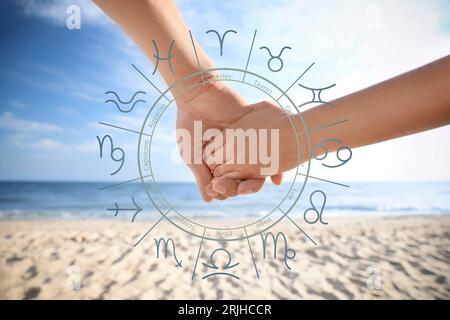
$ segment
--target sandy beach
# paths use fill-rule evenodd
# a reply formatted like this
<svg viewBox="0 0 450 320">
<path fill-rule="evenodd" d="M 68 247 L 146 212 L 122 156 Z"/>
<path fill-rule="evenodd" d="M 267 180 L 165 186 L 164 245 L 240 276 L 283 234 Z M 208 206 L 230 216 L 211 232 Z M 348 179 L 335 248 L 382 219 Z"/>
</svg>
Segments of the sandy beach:
<svg viewBox="0 0 450 320">
<path fill-rule="evenodd" d="M 246 241 L 223 243 L 204 240 L 193 280 L 192 279 L 200 239 L 180 232 L 164 220 L 136 248 L 132 246 L 135 240 L 148 229 L 151 223 L 135 223 L 112 221 L 0 221 L 0 298 L 5 299 L 270 299 L 448 299 L 450 295 L 450 216 L 421 216 L 416 217 L 362 217 L 330 218 L 328 225 L 308 229 L 318 246 L 308 241 L 291 223 L 283 221 L 272 232 L 284 232 L 288 239 L 288 247 L 296 251 L 295 258 L 284 260 L 284 244 L 279 242 L 277 258 L 273 258 L 273 246 L 268 246 L 264 260 L 260 236 L 250 239 L 259 279 Z M 210 253 L 216 248 L 226 248 L 233 256 L 233 263 L 240 263 L 229 271 L 237 277 L 222 275 L 205 277 L 211 268 L 207 266 Z M 183 266 L 178 268 L 170 248 L 166 259 L 162 250 L 157 258 L 154 238 L 172 237 L 176 244 L 176 256 Z M 217 262 L 227 263 L 223 255 Z"/>
</svg>

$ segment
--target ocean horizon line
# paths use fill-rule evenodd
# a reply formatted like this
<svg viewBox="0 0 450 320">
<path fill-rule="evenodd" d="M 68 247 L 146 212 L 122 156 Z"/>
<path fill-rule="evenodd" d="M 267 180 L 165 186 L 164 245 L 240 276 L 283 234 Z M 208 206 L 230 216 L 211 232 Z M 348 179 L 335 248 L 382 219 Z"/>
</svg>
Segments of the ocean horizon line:
<svg viewBox="0 0 450 320">
<path fill-rule="evenodd" d="M 19 179 L 15 180 L 11 179 L 0 179 L 0 183 L 92 183 L 99 184 L 104 183 L 109 184 L 113 184 L 131 180 L 132 179 L 114 180 L 77 180 L 69 179 L 65 180 L 51 179 L 43 180 L 45 179 Z M 340 182 L 351 184 L 352 183 L 361 183 L 365 184 L 372 183 L 406 183 L 450 183 L 450 180 L 379 180 L 381 181 L 373 180 L 340 180 Z M 196 184 L 196 181 L 178 181 L 166 180 L 164 181 L 158 181 L 158 183 L 171 184 L 169 183 L 192 184 Z M 309 183 L 325 183 L 320 181 L 316 181 L 311 178 L 312 181 L 309 181 Z M 127 182 L 130 183 L 140 183 L 139 178 L 138 180 Z M 291 180 L 286 180 L 286 182 L 291 182 Z"/>
</svg>

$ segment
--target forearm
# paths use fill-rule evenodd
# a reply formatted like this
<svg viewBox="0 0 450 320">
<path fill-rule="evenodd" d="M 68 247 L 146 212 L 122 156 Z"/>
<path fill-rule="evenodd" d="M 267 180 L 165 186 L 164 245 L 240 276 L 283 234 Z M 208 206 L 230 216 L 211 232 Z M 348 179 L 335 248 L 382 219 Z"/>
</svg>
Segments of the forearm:
<svg viewBox="0 0 450 320">
<path fill-rule="evenodd" d="M 154 40 L 158 48 L 160 57 L 167 57 L 172 41 L 174 42 L 171 54 L 174 58 L 171 58 L 172 70 L 167 60 L 160 60 L 158 64 L 158 70 L 166 82 L 169 86 L 178 80 L 189 74 L 199 71 L 199 63 L 202 69 L 212 68 L 213 64 L 206 54 L 194 39 L 193 39 L 198 58 L 196 58 L 191 40 L 189 36 L 189 30 L 174 2 L 170 0 L 137 0 L 133 1 L 125 0 L 95 0 L 102 10 L 112 18 L 137 44 L 154 63 L 157 63 L 156 52 L 152 40 Z M 187 86 L 178 86 L 172 90 L 174 95 L 181 94 Z"/>
<path fill-rule="evenodd" d="M 324 105 L 305 111 L 302 115 L 310 131 L 311 144 L 315 145 L 324 139 L 335 138 L 343 141 L 346 146 L 353 148 L 380 142 L 450 124 L 450 55 L 439 60 L 373 86 L 333 101 L 336 107 L 331 108 Z M 341 120 L 348 120 L 347 122 L 337 125 L 317 130 L 315 129 Z M 340 145 L 332 144 L 328 151 L 335 151 Z"/>
</svg>

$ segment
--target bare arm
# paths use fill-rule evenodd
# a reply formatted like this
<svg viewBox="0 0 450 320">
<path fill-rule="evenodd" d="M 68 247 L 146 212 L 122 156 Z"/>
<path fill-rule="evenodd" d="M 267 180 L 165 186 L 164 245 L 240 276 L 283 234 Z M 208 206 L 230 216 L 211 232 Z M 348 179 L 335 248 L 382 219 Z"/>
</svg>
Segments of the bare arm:
<svg viewBox="0 0 450 320">
<path fill-rule="evenodd" d="M 154 63 L 156 63 L 155 50 L 152 40 L 154 40 L 158 48 L 161 57 L 167 57 L 172 41 L 174 41 L 173 47 L 171 53 L 174 57 L 171 61 L 173 72 L 166 61 L 160 61 L 157 69 L 169 86 L 186 75 L 199 71 L 198 64 L 205 69 L 213 67 L 213 63 L 193 37 L 199 61 L 195 57 L 191 40 L 189 36 L 189 29 L 173 1 L 169 0 L 95 0 L 98 6 L 120 26 L 136 43 Z M 178 94 L 179 87 L 173 92 L 174 96 Z"/>
<path fill-rule="evenodd" d="M 436 61 L 383 82 L 333 101 L 335 108 L 323 105 L 307 110 L 301 114 L 310 132 L 312 146 L 319 144 L 322 140 L 333 138 L 343 141 L 346 146 L 353 148 L 376 143 L 450 124 L 450 55 Z M 255 105 L 255 112 L 248 115 L 231 126 L 241 128 L 277 128 L 281 131 L 279 165 L 278 172 L 283 172 L 290 169 L 307 160 L 308 154 L 306 136 L 300 134 L 301 156 L 299 160 L 295 133 L 291 128 L 286 115 L 274 115 L 277 107 L 266 101 Z M 261 165 L 222 164 L 211 166 L 216 177 L 225 177 L 235 179 L 240 179 L 261 176 Z M 291 116 L 300 133 L 303 129 L 298 115 Z M 342 120 L 348 120 L 347 123 L 316 130 L 315 129 Z M 336 151 L 341 146 L 335 143 L 328 146 L 328 152 Z M 312 157 L 320 155 L 313 153 Z M 313 150 L 323 151 L 321 148 Z"/>
<path fill-rule="evenodd" d="M 339 120 L 349 120 L 347 125 L 331 127 L 312 136 L 312 143 L 317 143 L 328 137 L 335 137 L 343 140 L 350 147 L 358 147 L 380 142 L 450 124 L 450 55 L 441 59 L 421 67 L 334 101 L 336 108 L 321 106 L 305 111 L 302 115 L 310 128 L 314 128 Z"/>
<path fill-rule="evenodd" d="M 94 0 L 98 5 L 128 34 L 153 62 L 157 63 L 153 41 L 156 42 L 161 58 L 167 58 L 172 44 L 171 58 L 172 70 L 167 60 L 160 60 L 158 64 L 158 70 L 166 82 L 170 86 L 179 79 L 203 69 L 209 69 L 215 66 L 194 38 L 190 36 L 189 30 L 174 1 L 170 0 Z M 210 128 L 217 128 L 222 129 L 242 117 L 249 112 L 246 101 L 226 84 L 217 82 L 206 84 L 202 81 L 214 76 L 213 71 L 206 74 L 200 75 L 178 85 L 170 89 L 175 97 L 178 108 L 177 117 L 177 129 L 183 129 L 193 132 L 193 121 L 202 121 L 204 131 Z M 221 194 L 213 190 L 211 170 L 202 161 L 202 156 L 204 145 L 192 146 L 192 150 L 202 149 L 198 153 L 200 159 L 188 159 L 187 163 L 195 176 L 201 195 L 206 202 L 214 198 L 221 199 L 235 195 L 243 188 L 249 190 L 259 190 L 265 182 L 264 178 L 252 179 L 245 181 L 224 181 L 227 185 L 221 189 Z M 281 182 L 281 176 L 277 175 L 271 179 L 277 184 Z M 201 85 L 185 94 L 185 90 L 196 84 Z"/>
</svg>

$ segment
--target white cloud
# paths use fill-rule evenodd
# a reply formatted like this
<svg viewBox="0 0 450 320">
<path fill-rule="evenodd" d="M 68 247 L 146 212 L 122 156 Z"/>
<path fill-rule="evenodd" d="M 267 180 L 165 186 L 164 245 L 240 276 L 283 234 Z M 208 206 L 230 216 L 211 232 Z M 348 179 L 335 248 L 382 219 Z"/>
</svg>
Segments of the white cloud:
<svg viewBox="0 0 450 320">
<path fill-rule="evenodd" d="M 88 82 L 84 80 L 72 77 L 62 70 L 56 68 L 41 65 L 33 66 L 32 72 L 28 69 L 22 67 L 7 71 L 10 77 L 15 79 L 27 85 L 40 91 L 45 90 L 49 92 L 59 94 L 63 93 L 83 100 L 89 102 L 99 103 L 104 101 L 103 100 L 100 95 L 103 94 L 103 89 L 100 89 L 97 83 Z M 45 80 L 41 73 L 45 73 Z M 36 77 L 38 73 L 40 77 Z"/>
<path fill-rule="evenodd" d="M 57 140 L 46 137 L 42 137 L 42 135 L 49 134 L 61 134 L 63 131 L 62 127 L 46 122 L 32 121 L 16 117 L 11 112 L 5 112 L 0 115 L 0 128 L 14 131 L 7 138 L 11 144 L 17 147 L 27 149 L 34 149 L 33 153 L 38 156 L 42 156 L 46 158 L 59 157 L 63 153 L 70 151 L 69 147 L 64 143 Z"/>
<path fill-rule="evenodd" d="M 61 132 L 62 128 L 56 125 L 50 123 L 34 121 L 18 118 L 9 112 L 5 112 L 0 115 L 0 128 L 7 129 L 19 132 Z"/>
<path fill-rule="evenodd" d="M 239 32 L 238 36 L 226 38 L 225 52 L 236 51 L 235 56 L 228 55 L 221 63 L 226 66 L 237 60 L 243 68 L 248 51 L 254 29 L 258 29 L 254 52 L 250 62 L 249 69 L 269 78 L 282 87 L 289 85 L 312 61 L 317 63 L 302 79 L 303 84 L 319 87 L 333 83 L 338 84 L 324 96 L 331 99 L 356 91 L 450 54 L 449 9 L 448 1 L 429 1 L 409 0 L 387 1 L 374 0 L 356 1 L 284 1 L 264 2 L 243 0 L 238 2 L 229 1 L 226 10 L 219 10 L 213 4 L 207 8 L 213 13 L 200 11 L 190 1 L 182 1 L 183 13 L 196 29 L 203 32 L 212 27 L 223 31 L 232 26 Z M 444 164 L 450 162 L 450 149 L 441 143 L 448 139 L 449 126 L 439 129 L 355 150 L 354 157 L 347 168 L 342 169 L 341 180 L 450 180 L 450 172 Z M 293 48 L 285 56 L 283 71 L 276 74 L 267 70 L 265 57 L 257 49 L 263 44 L 277 49 L 287 45 Z M 217 40 L 198 33 L 197 39 L 213 54 L 217 51 Z M 288 94 L 297 102 L 305 101 L 303 92 L 294 86 Z M 412 156 L 414 150 L 428 150 L 423 157 Z M 423 167 L 433 168 L 424 172 Z M 328 174 L 319 170 L 318 174 Z"/>
<path fill-rule="evenodd" d="M 249 69 L 270 77 L 282 87 L 289 85 L 310 62 L 315 61 L 316 65 L 304 78 L 307 84 L 316 86 L 338 83 L 330 94 L 331 98 L 349 93 L 401 73 L 448 54 L 450 50 L 450 35 L 441 27 L 449 24 L 448 11 L 443 10 L 442 1 L 377 1 L 277 1 L 267 2 L 242 0 L 214 2 L 194 1 L 179 1 L 181 10 L 198 40 L 212 54 L 217 52 L 217 38 L 203 34 L 208 28 L 223 31 L 229 28 L 236 29 L 239 35 L 227 37 L 222 66 L 238 61 L 244 67 L 253 30 L 258 29 L 257 46 L 267 44 L 276 48 L 289 44 L 293 49 L 286 56 L 285 67 L 281 73 L 271 74 L 267 69 L 263 54 L 253 54 Z M 441 172 L 450 161 L 450 153 L 443 142 L 448 136 L 448 127 L 429 132 L 365 148 L 355 151 L 355 163 L 344 170 L 343 180 L 403 179 L 406 174 L 412 179 L 450 179 L 449 170 Z M 79 3 L 82 9 L 82 23 L 99 26 L 111 26 L 111 37 L 103 39 L 102 46 L 115 47 L 128 58 L 116 62 L 104 56 L 98 56 L 99 62 L 111 66 L 108 78 L 119 86 L 135 90 L 146 83 L 131 68 L 130 63 L 136 63 L 142 70 L 145 58 L 132 41 L 124 41 L 125 35 L 90 1 L 51 1 L 26 0 L 19 2 L 25 14 L 41 18 L 56 25 L 65 25 L 67 6 Z M 68 92 L 86 100 L 103 103 L 103 91 L 87 83 L 72 81 L 55 70 L 42 70 L 53 76 L 54 82 L 44 84 L 31 77 L 25 79 L 40 89 Z M 110 122 L 139 130 L 144 119 L 138 113 L 133 117 L 113 117 Z M 5 112 L 0 118 L 0 128 L 21 128 L 30 123 Z M 95 140 L 74 145 L 71 149 L 81 152 L 94 152 L 99 147 Z M 402 155 L 411 154 L 412 146 L 417 150 L 431 150 L 425 157 L 405 159 Z M 425 175 L 418 174 L 417 168 L 435 163 L 438 158 L 439 162 L 435 171 Z M 58 143 L 38 139 L 45 147 L 56 147 Z M 38 123 L 30 127 L 52 131 L 51 127 Z M 373 24 L 373 17 L 379 13 L 379 24 Z M 169 130 L 164 139 L 170 140 L 171 135 Z M 290 92 L 296 98 L 294 87 Z M 374 171 L 367 168 L 379 168 Z"/>
<path fill-rule="evenodd" d="M 35 134 L 25 133 L 14 133 L 8 137 L 9 142 L 13 145 L 20 148 L 28 150 L 33 149 L 33 154 L 40 156 L 45 156 L 46 158 L 59 157 L 62 153 L 66 153 L 70 151 L 70 147 L 67 145 L 57 140 L 49 138 L 43 138 L 39 137 Z"/>
<path fill-rule="evenodd" d="M 77 144 L 76 143 L 74 147 L 75 151 L 86 153 L 98 152 L 99 150 L 99 146 L 98 142 L 94 139 L 91 141 Z"/>
<path fill-rule="evenodd" d="M 274 1 L 262 3 L 255 0 L 234 2 L 230 1 L 218 3 L 212 2 L 205 4 L 200 1 L 178 1 L 179 6 L 191 29 L 197 30 L 197 39 L 214 55 L 219 44 L 215 37 L 204 35 L 205 31 L 212 28 L 221 31 L 231 28 L 238 31 L 238 35 L 227 37 L 224 52 L 235 52 L 235 57 L 230 55 L 222 61 L 229 65 L 236 61 L 244 68 L 253 30 L 258 29 L 255 45 L 250 64 L 251 71 L 267 75 L 283 85 L 290 84 L 312 61 L 317 63 L 303 79 L 315 87 L 336 82 L 335 96 L 340 96 L 407 71 L 443 56 L 448 55 L 450 51 L 450 34 L 442 28 L 449 23 L 444 1 L 399 0 L 395 1 L 369 0 L 357 1 L 352 0 L 318 1 Z M 285 59 L 285 68 L 276 74 L 267 71 L 265 53 L 259 52 L 259 46 L 267 45 L 275 50 L 287 45 L 293 49 L 282 55 Z"/>
<path fill-rule="evenodd" d="M 26 145 L 41 150 L 49 151 L 52 150 L 56 150 L 59 152 L 68 150 L 66 145 L 65 144 L 53 139 L 44 138 L 36 141 L 32 143 Z"/>
</svg>

